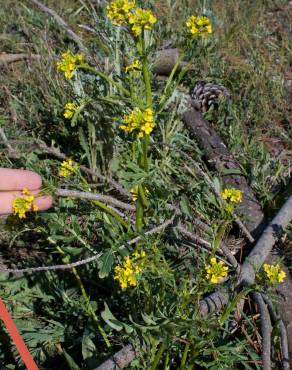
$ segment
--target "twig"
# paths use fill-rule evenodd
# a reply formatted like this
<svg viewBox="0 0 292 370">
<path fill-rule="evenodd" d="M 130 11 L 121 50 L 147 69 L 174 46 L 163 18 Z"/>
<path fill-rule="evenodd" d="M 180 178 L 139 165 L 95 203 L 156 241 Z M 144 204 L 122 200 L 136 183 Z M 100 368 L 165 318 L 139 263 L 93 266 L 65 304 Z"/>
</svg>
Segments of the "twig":
<svg viewBox="0 0 292 370">
<path fill-rule="evenodd" d="M 252 296 L 257 305 L 259 309 L 261 321 L 261 325 L 262 347 L 262 362 L 263 370 L 271 370 L 271 330 L 272 332 L 270 317 L 269 312 L 261 294 L 259 293 L 253 292 Z"/>
<path fill-rule="evenodd" d="M 118 370 L 122 369 L 126 367 L 133 361 L 136 356 L 137 358 L 137 353 L 132 345 L 129 344 L 123 348 L 95 369 L 93 370 Z"/>
<path fill-rule="evenodd" d="M 211 244 L 200 237 L 194 234 L 187 230 L 185 226 L 179 223 L 176 227 L 177 230 L 190 239 L 204 246 L 209 249 L 211 249 Z M 232 254 L 228 248 L 223 242 L 222 244 L 221 242 L 219 251 L 226 256 L 226 257 L 232 266 L 237 269 L 238 268 L 238 264 L 236 259 Z"/>
<path fill-rule="evenodd" d="M 16 54 L 4 53 L 0 53 L 0 65 L 7 63 L 13 63 L 19 61 L 30 59 L 39 59 L 40 57 L 40 55 L 36 54 L 28 54 L 22 53 Z"/>
<path fill-rule="evenodd" d="M 135 206 L 127 203 L 122 202 L 110 196 L 99 194 L 88 192 L 84 192 L 72 190 L 58 189 L 57 188 L 55 193 L 57 196 L 66 197 L 71 197 L 83 199 L 94 200 L 98 200 L 106 204 L 109 204 L 114 206 L 115 207 L 123 209 L 130 211 L 135 211 Z"/>
<path fill-rule="evenodd" d="M 218 290 L 210 295 L 199 302 L 199 311 L 202 316 L 206 316 L 208 314 L 212 312 L 221 310 L 224 307 L 228 304 L 229 300 L 229 295 L 228 291 L 224 288 Z"/>
<path fill-rule="evenodd" d="M 256 272 L 260 269 L 262 265 L 271 251 L 275 243 L 281 236 L 286 226 L 288 225 L 292 218 L 292 196 L 290 196 L 277 214 L 264 231 L 254 247 L 244 262 L 242 266 L 240 275 L 238 285 L 249 285 L 253 284 L 255 277 Z"/>
<path fill-rule="evenodd" d="M 290 370 L 289 359 L 288 338 L 287 331 L 283 321 L 280 316 L 275 310 L 271 301 L 266 295 L 262 294 L 263 300 L 267 303 L 271 318 L 274 323 L 279 325 L 280 335 L 281 344 L 282 360 L 282 369 L 285 370 Z"/>
<path fill-rule="evenodd" d="M 145 235 L 152 235 L 161 231 L 165 229 L 171 224 L 172 224 L 176 215 L 174 215 L 171 219 L 167 220 L 161 224 L 146 232 L 145 231 Z M 142 236 L 137 236 L 137 237 L 127 242 L 128 245 L 130 245 L 134 244 L 142 239 Z"/>
<path fill-rule="evenodd" d="M 72 269 L 72 268 L 87 264 L 94 261 L 98 259 L 102 256 L 102 252 L 98 254 L 93 256 L 79 261 L 68 264 L 55 265 L 49 266 L 32 267 L 30 268 L 16 269 L 0 267 L 0 272 L 13 273 L 23 273 L 36 272 L 40 272 L 56 270 L 65 270 Z"/>
<path fill-rule="evenodd" d="M 87 48 L 84 46 L 82 38 L 76 34 L 73 30 L 71 30 L 66 22 L 53 10 L 44 5 L 40 2 L 36 0 L 30 0 L 30 2 L 31 2 L 37 6 L 41 11 L 47 14 L 53 18 L 59 26 L 63 28 L 67 33 L 72 40 L 79 46 L 80 50 L 87 53 Z"/>
<path fill-rule="evenodd" d="M 102 252 L 98 254 L 93 256 L 79 261 L 68 264 L 35 267 L 19 269 L 6 268 L 0 266 L 0 272 L 13 273 L 39 272 L 49 271 L 54 270 L 65 270 L 74 268 L 79 266 L 84 265 L 98 259 L 102 256 Z M 159 232 L 163 230 L 173 222 L 175 215 L 171 219 L 167 220 L 163 223 L 145 232 L 145 235 L 152 235 Z M 141 235 L 127 241 L 125 244 L 132 245 L 142 239 Z M 125 246 L 122 244 L 121 248 Z"/>
</svg>

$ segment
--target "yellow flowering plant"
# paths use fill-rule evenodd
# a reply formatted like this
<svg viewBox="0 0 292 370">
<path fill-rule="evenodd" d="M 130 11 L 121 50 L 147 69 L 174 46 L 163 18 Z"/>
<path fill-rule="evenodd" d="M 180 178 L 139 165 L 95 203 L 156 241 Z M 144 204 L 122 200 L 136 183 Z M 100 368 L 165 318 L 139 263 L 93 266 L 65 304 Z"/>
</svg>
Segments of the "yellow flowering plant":
<svg viewBox="0 0 292 370">
<path fill-rule="evenodd" d="M 205 269 L 207 274 L 207 278 L 211 283 L 216 284 L 226 278 L 228 274 L 228 268 L 223 261 L 217 261 L 216 257 L 212 257 L 210 260 L 209 264 L 206 265 Z"/>
<path fill-rule="evenodd" d="M 30 211 L 34 211 L 35 212 L 39 210 L 39 209 L 35 202 L 35 196 L 31 195 L 29 190 L 25 187 L 22 191 L 22 196 L 17 196 L 13 201 L 12 205 L 13 213 L 19 217 L 20 218 L 24 218 L 26 217 L 26 213 Z"/>
<path fill-rule="evenodd" d="M 277 264 L 264 264 L 263 267 L 264 272 L 270 284 L 273 285 L 283 282 L 286 276 L 286 274 L 283 270 L 282 271 L 280 266 L 277 262 Z"/>
</svg>

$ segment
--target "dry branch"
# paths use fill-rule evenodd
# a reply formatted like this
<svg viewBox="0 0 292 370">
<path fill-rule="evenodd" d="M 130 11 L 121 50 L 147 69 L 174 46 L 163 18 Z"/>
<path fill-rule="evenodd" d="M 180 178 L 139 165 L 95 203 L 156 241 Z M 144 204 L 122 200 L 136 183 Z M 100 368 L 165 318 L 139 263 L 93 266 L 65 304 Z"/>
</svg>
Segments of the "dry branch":
<svg viewBox="0 0 292 370">
<path fill-rule="evenodd" d="M 24 54 L 26 53 L 15 54 L 1 53 L 0 56 L 0 67 L 2 64 L 11 63 L 31 59 L 39 59 L 40 57 L 40 55 L 34 54 Z"/>
<path fill-rule="evenodd" d="M 280 335 L 281 344 L 282 360 L 282 369 L 284 370 L 288 370 L 290 369 L 289 360 L 288 339 L 287 331 L 283 321 L 275 310 L 271 301 L 266 295 L 262 294 L 262 296 L 268 307 L 270 314 L 272 320 L 274 324 L 278 324 L 279 325 Z"/>
<path fill-rule="evenodd" d="M 240 285 L 249 285 L 253 284 L 255 277 L 256 272 L 260 269 L 262 265 L 272 250 L 275 243 L 282 235 L 284 230 L 290 222 L 292 218 L 292 196 L 290 196 L 277 214 L 264 231 L 254 247 L 246 259 L 242 266 L 240 275 L 238 283 Z"/>
<path fill-rule="evenodd" d="M 262 366 L 263 370 L 271 370 L 271 331 L 272 331 L 270 318 L 268 309 L 260 293 L 252 293 L 252 296 L 257 305 L 259 309 L 261 322 L 262 349 Z"/>
<path fill-rule="evenodd" d="M 122 202 L 110 196 L 88 192 L 84 192 L 72 190 L 58 189 L 57 188 L 55 193 L 57 196 L 66 197 L 72 197 L 81 199 L 96 200 L 103 202 L 103 203 L 112 205 L 115 207 L 127 210 L 128 211 L 135 211 L 135 206 L 127 203 Z"/>
<path fill-rule="evenodd" d="M 137 353 L 133 347 L 134 346 L 130 345 L 130 344 L 124 347 L 114 355 L 107 360 L 94 370 L 119 370 L 124 368 L 130 364 L 137 355 Z"/>
</svg>

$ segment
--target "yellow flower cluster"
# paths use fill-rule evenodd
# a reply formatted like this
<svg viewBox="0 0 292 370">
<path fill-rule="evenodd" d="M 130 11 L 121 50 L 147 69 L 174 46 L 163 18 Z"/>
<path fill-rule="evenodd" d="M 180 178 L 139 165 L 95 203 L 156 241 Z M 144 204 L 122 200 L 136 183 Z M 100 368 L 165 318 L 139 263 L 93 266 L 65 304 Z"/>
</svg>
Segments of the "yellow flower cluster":
<svg viewBox="0 0 292 370">
<path fill-rule="evenodd" d="M 137 74 L 141 69 L 140 62 L 139 60 L 135 60 L 132 64 L 125 67 L 125 71 L 126 73 L 133 72 L 135 74 Z"/>
<path fill-rule="evenodd" d="M 64 177 L 66 177 L 65 178 L 69 176 L 73 173 L 77 173 L 76 172 L 77 167 L 71 159 L 67 159 L 69 160 L 66 160 L 61 163 L 61 167 L 59 171 L 59 176 Z"/>
<path fill-rule="evenodd" d="M 220 195 L 221 195 L 222 199 L 229 201 L 232 203 L 240 203 L 242 200 L 242 193 L 240 190 L 233 188 L 227 188 L 223 190 Z"/>
<path fill-rule="evenodd" d="M 132 255 L 132 257 L 126 256 L 122 265 L 116 266 L 114 270 L 115 274 L 114 275 L 114 279 L 118 281 L 122 289 L 126 289 L 129 286 L 137 286 L 137 279 L 143 270 L 144 266 L 144 259 L 147 254 L 143 251 L 140 252 L 136 251 Z"/>
<path fill-rule="evenodd" d="M 154 16 L 151 10 L 145 10 L 139 7 L 136 7 L 135 2 L 127 0 L 114 0 L 111 4 L 107 6 L 107 17 L 111 20 L 113 24 L 120 25 L 125 25 L 129 27 L 132 33 L 135 37 L 139 36 L 143 30 L 150 30 L 157 20 Z"/>
<path fill-rule="evenodd" d="M 77 105 L 74 103 L 69 102 L 69 103 L 66 104 L 64 108 L 64 114 L 63 114 L 66 119 L 71 119 L 73 116 L 77 108 Z"/>
<path fill-rule="evenodd" d="M 59 72 L 63 72 L 66 79 L 71 79 L 73 75 L 76 68 L 84 62 L 84 56 L 81 54 L 74 54 L 70 51 L 67 52 L 62 54 L 62 58 L 61 59 L 57 64 L 57 71 Z"/>
<path fill-rule="evenodd" d="M 279 264 L 269 265 L 271 264 L 265 264 L 264 263 L 263 268 L 271 284 L 275 284 L 279 282 L 279 283 L 283 282 L 286 276 L 286 273 L 280 268 Z"/>
<path fill-rule="evenodd" d="M 205 37 L 208 34 L 212 33 L 212 27 L 210 21 L 207 17 L 199 17 L 192 15 L 194 16 L 189 17 L 187 21 L 186 20 L 186 25 L 189 31 L 192 35 Z"/>
<path fill-rule="evenodd" d="M 152 109 L 148 108 L 144 110 L 143 111 L 138 108 L 136 108 L 128 115 L 124 116 L 123 120 L 128 124 L 126 125 L 121 125 L 120 127 L 123 131 L 131 133 L 132 132 L 136 129 L 139 129 L 138 137 L 143 137 L 145 134 L 148 135 L 152 132 L 154 127 L 155 127 L 154 118 Z"/>
<path fill-rule="evenodd" d="M 130 15 L 129 20 L 129 22 L 131 26 L 132 31 L 135 37 L 139 36 L 141 33 L 143 29 L 150 30 L 157 20 L 152 13 L 151 10 L 146 10 L 139 8 L 137 8 L 135 13 Z"/>
<path fill-rule="evenodd" d="M 23 188 L 22 193 L 23 197 L 16 197 L 13 201 L 12 207 L 15 215 L 18 214 L 19 218 L 25 218 L 26 216 L 26 212 L 31 211 L 38 211 L 38 207 L 35 203 L 35 198 L 34 196 L 30 194 L 29 190 L 27 188 Z"/>
<path fill-rule="evenodd" d="M 207 273 L 207 277 L 211 282 L 215 284 L 220 280 L 226 277 L 228 273 L 228 267 L 221 261 L 217 262 L 216 258 L 214 257 L 210 259 L 210 264 L 205 267 Z"/>
<path fill-rule="evenodd" d="M 125 0 L 116 0 L 111 3 L 111 4 L 107 6 L 107 15 L 110 20 L 111 20 L 113 24 L 119 25 L 126 24 L 128 21 L 129 17 L 131 14 L 130 10 L 131 11 L 134 7 L 135 9 L 135 4 L 133 1 Z"/>
</svg>

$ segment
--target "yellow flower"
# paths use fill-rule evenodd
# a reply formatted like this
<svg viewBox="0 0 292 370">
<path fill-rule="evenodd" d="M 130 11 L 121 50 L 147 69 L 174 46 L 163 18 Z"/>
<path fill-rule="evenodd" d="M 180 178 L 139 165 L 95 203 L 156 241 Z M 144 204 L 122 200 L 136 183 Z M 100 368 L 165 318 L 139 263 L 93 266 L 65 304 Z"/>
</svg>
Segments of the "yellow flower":
<svg viewBox="0 0 292 370">
<path fill-rule="evenodd" d="M 214 257 L 210 259 L 210 264 L 205 267 L 205 269 L 207 273 L 207 277 L 211 282 L 215 284 L 220 280 L 226 277 L 228 273 L 228 267 L 221 261 L 217 262 L 216 258 Z"/>
<path fill-rule="evenodd" d="M 231 188 L 227 189 L 227 188 L 223 190 L 220 195 L 221 195 L 222 199 L 229 201 L 232 203 L 240 203 L 242 200 L 242 193 L 240 190 L 233 188 Z"/>
<path fill-rule="evenodd" d="M 126 132 L 132 133 L 135 129 L 139 129 L 138 137 L 142 137 L 146 134 L 150 134 L 153 130 L 155 126 L 154 120 L 153 113 L 152 109 L 148 108 L 143 111 L 138 108 L 136 108 L 128 115 L 124 116 L 124 121 L 128 124 L 126 125 L 121 125 L 120 128 Z"/>
<path fill-rule="evenodd" d="M 66 104 L 64 108 L 64 114 L 63 114 L 66 119 L 71 119 L 73 116 L 77 108 L 77 105 L 74 103 L 69 102 L 69 103 Z"/>
<path fill-rule="evenodd" d="M 131 26 L 132 31 L 135 37 L 139 36 L 144 28 L 146 30 L 151 30 L 152 26 L 156 23 L 157 20 L 153 14 L 151 10 L 145 10 L 141 8 L 137 8 L 135 12 L 130 14 L 129 17 L 129 22 Z"/>
<path fill-rule="evenodd" d="M 194 16 L 189 17 L 187 21 L 186 20 L 186 25 L 189 31 L 192 35 L 200 36 L 204 37 L 208 34 L 212 33 L 212 27 L 210 21 L 207 17 L 199 17 L 192 15 Z"/>
<path fill-rule="evenodd" d="M 116 0 L 107 6 L 107 14 L 108 18 L 112 21 L 113 24 L 118 25 L 126 24 L 128 21 L 130 15 L 130 11 L 135 7 L 135 3 L 133 1 L 125 0 Z"/>
<path fill-rule="evenodd" d="M 77 167 L 71 159 L 67 159 L 69 160 L 66 160 L 61 163 L 61 167 L 59 171 L 59 176 L 67 178 L 65 177 L 67 177 L 76 172 Z"/>
<path fill-rule="evenodd" d="M 135 74 L 136 74 L 140 71 L 141 65 L 140 67 L 140 62 L 139 60 L 135 60 L 131 65 L 125 67 L 125 71 L 126 73 L 133 72 Z"/>
<path fill-rule="evenodd" d="M 31 211 L 38 211 L 39 209 L 37 205 L 35 203 L 35 197 L 31 195 L 30 194 L 29 190 L 25 187 L 21 193 L 25 196 L 21 197 L 16 197 L 13 201 L 12 207 L 15 215 L 18 214 L 19 219 L 20 218 L 25 218 L 26 216 L 26 212 Z"/>
<path fill-rule="evenodd" d="M 137 286 L 137 280 L 138 276 L 142 273 L 144 267 L 144 263 L 143 259 L 146 257 L 146 253 L 143 251 L 140 252 L 136 251 L 132 254 L 132 257 L 128 256 L 124 257 L 124 262 L 120 265 L 116 266 L 114 270 L 115 274 L 114 275 L 114 279 L 118 281 L 122 289 L 126 289 L 129 286 Z"/>
<path fill-rule="evenodd" d="M 62 54 L 62 58 L 61 59 L 57 64 L 57 71 L 59 72 L 63 72 L 66 79 L 71 79 L 73 75 L 76 68 L 84 62 L 84 56 L 81 54 L 74 54 L 70 51 L 67 52 Z"/>
<path fill-rule="evenodd" d="M 286 276 L 286 273 L 282 270 L 280 269 L 280 265 L 278 264 L 271 265 L 269 264 L 265 264 L 264 263 L 263 268 L 271 284 L 275 284 L 279 282 L 279 283 L 283 282 Z"/>
</svg>

